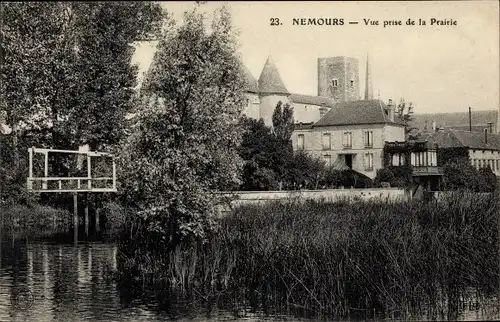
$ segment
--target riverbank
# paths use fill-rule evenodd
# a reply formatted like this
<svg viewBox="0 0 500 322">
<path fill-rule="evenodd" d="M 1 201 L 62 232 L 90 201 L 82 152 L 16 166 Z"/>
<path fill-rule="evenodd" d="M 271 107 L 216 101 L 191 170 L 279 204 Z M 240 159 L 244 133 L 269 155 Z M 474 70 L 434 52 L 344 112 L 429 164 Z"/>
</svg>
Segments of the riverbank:
<svg viewBox="0 0 500 322">
<path fill-rule="evenodd" d="M 119 242 L 118 271 L 122 280 L 138 280 L 146 284 L 161 284 L 185 294 L 194 294 L 207 299 L 223 299 L 248 303 L 256 308 L 281 313 L 312 317 L 327 317 L 342 319 L 358 316 L 369 318 L 404 318 L 421 317 L 454 319 L 458 315 L 460 303 L 469 299 L 471 289 L 478 300 L 499 296 L 499 196 L 465 196 L 456 194 L 437 202 L 402 201 L 396 202 L 359 201 L 320 202 L 316 201 L 294 202 L 280 202 L 239 207 L 219 221 L 219 227 L 206 244 L 189 245 L 166 253 L 158 241 L 149 241 L 138 226 L 126 228 L 126 237 Z"/>
</svg>

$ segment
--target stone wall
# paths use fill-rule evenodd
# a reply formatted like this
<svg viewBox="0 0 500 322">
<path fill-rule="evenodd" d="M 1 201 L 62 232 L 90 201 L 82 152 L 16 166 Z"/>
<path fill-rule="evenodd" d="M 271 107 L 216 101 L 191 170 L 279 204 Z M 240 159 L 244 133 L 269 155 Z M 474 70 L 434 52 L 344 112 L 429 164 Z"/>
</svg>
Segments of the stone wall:
<svg viewBox="0 0 500 322">
<path fill-rule="evenodd" d="M 340 102 L 345 101 L 353 101 L 361 99 L 359 93 L 360 83 L 359 74 L 359 62 L 357 59 L 348 57 L 342 56 L 338 57 L 318 58 L 318 96 L 330 97 Z M 332 88 L 332 79 L 337 79 L 338 83 L 336 88 Z"/>
<path fill-rule="evenodd" d="M 367 200 L 378 200 L 387 201 L 406 200 L 408 196 L 403 189 L 395 188 L 370 188 L 366 189 L 338 189 L 316 190 L 277 191 L 243 191 L 232 193 L 221 193 L 233 199 L 230 203 L 221 206 L 221 211 L 227 211 L 232 207 L 248 204 L 256 204 L 281 200 L 318 200 L 331 201 L 340 200 L 345 198 L 354 200 L 358 199 Z"/>
</svg>

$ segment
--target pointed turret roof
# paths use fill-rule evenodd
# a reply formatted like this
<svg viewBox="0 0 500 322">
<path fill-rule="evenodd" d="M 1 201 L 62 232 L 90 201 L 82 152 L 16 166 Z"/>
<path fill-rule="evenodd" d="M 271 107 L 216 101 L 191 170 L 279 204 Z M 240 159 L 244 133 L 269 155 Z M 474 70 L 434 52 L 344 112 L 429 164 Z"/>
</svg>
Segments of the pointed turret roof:
<svg viewBox="0 0 500 322">
<path fill-rule="evenodd" d="M 245 79 L 245 86 L 246 84 L 245 90 L 248 92 L 254 93 L 258 93 L 258 86 L 257 81 L 252 74 L 248 68 L 242 63 L 242 67 Z"/>
<path fill-rule="evenodd" d="M 290 95 L 284 84 L 281 78 L 277 68 L 272 59 L 271 56 L 269 56 L 264 66 L 258 81 L 258 88 L 260 93 L 269 94 L 281 94 Z"/>
</svg>

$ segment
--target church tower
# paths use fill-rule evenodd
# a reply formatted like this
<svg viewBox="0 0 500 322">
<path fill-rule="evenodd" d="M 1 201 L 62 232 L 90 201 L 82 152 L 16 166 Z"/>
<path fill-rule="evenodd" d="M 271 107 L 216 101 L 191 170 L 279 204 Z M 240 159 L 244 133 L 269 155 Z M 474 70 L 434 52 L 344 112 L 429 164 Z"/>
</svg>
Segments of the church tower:
<svg viewBox="0 0 500 322">
<path fill-rule="evenodd" d="M 365 86 L 365 93 L 364 100 L 371 100 L 373 99 L 373 95 L 372 80 L 371 71 L 369 63 L 369 57 L 367 53 L 366 65 L 366 69 Z"/>
<path fill-rule="evenodd" d="M 260 104 L 260 118 L 263 118 L 265 124 L 272 127 L 272 118 L 275 108 L 280 100 L 283 104 L 290 103 L 288 98 L 290 94 L 286 88 L 276 67 L 270 55 L 264 66 L 258 81 L 258 85 Z"/>
<path fill-rule="evenodd" d="M 318 58 L 318 96 L 322 96 L 331 98 L 338 102 L 351 101 L 360 100 L 359 87 L 359 63 L 357 59 L 343 56 L 336 57 Z"/>
</svg>

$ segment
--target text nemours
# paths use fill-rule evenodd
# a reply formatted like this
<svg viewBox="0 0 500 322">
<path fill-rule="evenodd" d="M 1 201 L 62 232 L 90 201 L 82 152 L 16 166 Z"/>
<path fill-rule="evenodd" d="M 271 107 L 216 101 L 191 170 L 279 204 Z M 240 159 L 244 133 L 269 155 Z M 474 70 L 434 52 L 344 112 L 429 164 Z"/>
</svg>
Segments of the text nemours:
<svg viewBox="0 0 500 322">
<path fill-rule="evenodd" d="M 457 26 L 457 20 L 446 18 L 447 19 L 435 18 L 424 19 L 422 18 L 408 18 L 404 20 L 397 19 L 391 20 L 378 20 L 370 18 L 364 18 L 360 20 L 347 20 L 343 18 L 315 17 L 292 18 L 292 25 L 299 26 L 342 26 L 347 24 L 354 25 L 378 26 L 382 27 L 403 26 Z M 274 20 L 279 18 L 273 18 Z"/>
</svg>

